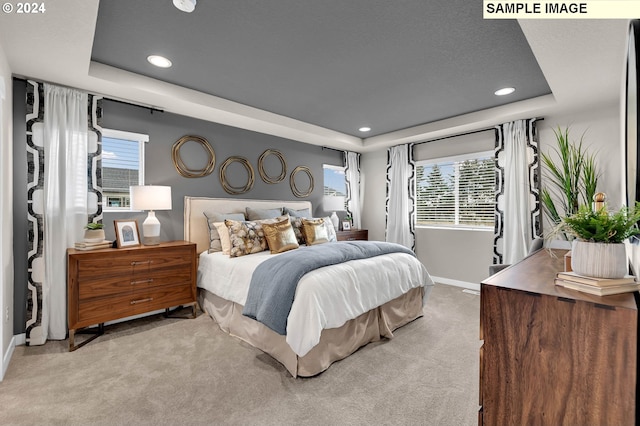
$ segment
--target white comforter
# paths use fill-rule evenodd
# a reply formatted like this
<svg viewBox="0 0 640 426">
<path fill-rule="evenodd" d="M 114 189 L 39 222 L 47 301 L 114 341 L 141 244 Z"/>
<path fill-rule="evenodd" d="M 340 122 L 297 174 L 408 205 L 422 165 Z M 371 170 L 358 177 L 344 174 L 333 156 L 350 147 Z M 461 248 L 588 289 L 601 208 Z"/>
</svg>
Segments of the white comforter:
<svg viewBox="0 0 640 426">
<path fill-rule="evenodd" d="M 416 287 L 425 287 L 424 305 L 433 285 L 433 281 L 422 264 L 413 256 L 403 253 L 393 253 L 366 259 L 350 261 L 342 264 L 324 267 L 308 273 L 299 281 L 291 311 L 288 317 L 286 341 L 298 356 L 303 356 L 318 343 L 323 329 L 338 328 L 348 321 L 372 309 L 398 297 Z M 226 299 L 244 306 L 253 271 L 257 265 L 277 254 L 265 252 L 234 258 L 218 253 L 201 253 L 200 258 L 198 276 L 198 286 Z M 297 250 L 304 250 L 303 246 Z"/>
</svg>

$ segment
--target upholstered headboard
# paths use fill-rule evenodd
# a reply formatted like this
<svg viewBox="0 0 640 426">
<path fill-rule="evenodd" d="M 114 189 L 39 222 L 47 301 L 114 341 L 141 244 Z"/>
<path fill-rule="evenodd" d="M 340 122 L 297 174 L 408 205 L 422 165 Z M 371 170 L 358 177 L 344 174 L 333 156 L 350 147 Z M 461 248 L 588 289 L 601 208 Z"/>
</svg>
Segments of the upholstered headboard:
<svg viewBox="0 0 640 426">
<path fill-rule="evenodd" d="M 195 242 L 197 246 L 197 252 L 201 253 L 209 248 L 209 231 L 206 218 L 203 213 L 207 211 L 223 213 L 244 213 L 246 208 L 263 209 L 286 207 L 298 210 L 308 208 L 313 213 L 311 202 L 307 201 L 293 201 L 259 200 L 220 198 L 194 197 L 185 196 L 184 203 L 184 239 L 188 241 Z"/>
</svg>

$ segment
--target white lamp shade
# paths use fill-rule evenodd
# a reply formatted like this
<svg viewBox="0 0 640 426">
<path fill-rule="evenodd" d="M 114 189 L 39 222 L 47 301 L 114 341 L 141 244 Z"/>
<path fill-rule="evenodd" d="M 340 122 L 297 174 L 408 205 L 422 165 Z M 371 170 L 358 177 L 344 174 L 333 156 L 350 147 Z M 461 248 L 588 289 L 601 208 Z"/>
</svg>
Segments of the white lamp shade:
<svg viewBox="0 0 640 426">
<path fill-rule="evenodd" d="M 172 210 L 171 186 L 141 185 L 138 186 L 130 186 L 130 205 L 132 210 Z"/>
<path fill-rule="evenodd" d="M 345 197 L 341 196 L 324 196 L 323 202 L 323 206 L 324 210 L 328 212 L 343 211 L 345 210 Z"/>
</svg>

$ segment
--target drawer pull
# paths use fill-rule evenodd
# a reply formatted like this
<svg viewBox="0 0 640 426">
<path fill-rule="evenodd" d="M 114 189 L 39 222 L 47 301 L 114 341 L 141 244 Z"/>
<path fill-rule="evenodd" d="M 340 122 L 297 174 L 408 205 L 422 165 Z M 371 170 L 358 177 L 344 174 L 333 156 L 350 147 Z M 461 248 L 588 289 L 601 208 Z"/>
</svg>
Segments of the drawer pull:
<svg viewBox="0 0 640 426">
<path fill-rule="evenodd" d="M 147 260 L 145 261 L 133 261 L 131 262 L 131 266 L 134 266 L 146 264 L 151 264 L 154 262 L 151 260 Z"/>
<path fill-rule="evenodd" d="M 140 303 L 149 302 L 149 301 L 153 301 L 153 297 L 149 297 L 149 298 L 134 300 L 131 301 L 130 304 L 133 305 Z"/>
<path fill-rule="evenodd" d="M 149 283 L 153 282 L 153 278 L 151 278 L 147 279 L 134 281 L 131 281 L 131 285 L 135 285 L 140 284 Z"/>
</svg>

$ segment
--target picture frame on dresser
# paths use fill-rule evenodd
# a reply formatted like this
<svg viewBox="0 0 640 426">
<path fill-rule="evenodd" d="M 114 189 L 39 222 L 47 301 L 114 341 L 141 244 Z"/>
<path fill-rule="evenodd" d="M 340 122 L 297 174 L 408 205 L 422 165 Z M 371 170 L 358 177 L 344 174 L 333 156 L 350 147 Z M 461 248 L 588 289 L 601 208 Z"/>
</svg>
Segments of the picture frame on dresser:
<svg viewBox="0 0 640 426">
<path fill-rule="evenodd" d="M 125 220 L 114 220 L 114 224 L 116 236 L 116 242 L 117 248 L 132 247 L 140 246 L 140 236 L 137 221 L 138 220 L 129 219 Z"/>
<path fill-rule="evenodd" d="M 351 228 L 351 222 L 349 221 L 343 221 L 342 224 L 342 229 L 345 230 L 350 230 Z"/>
</svg>

